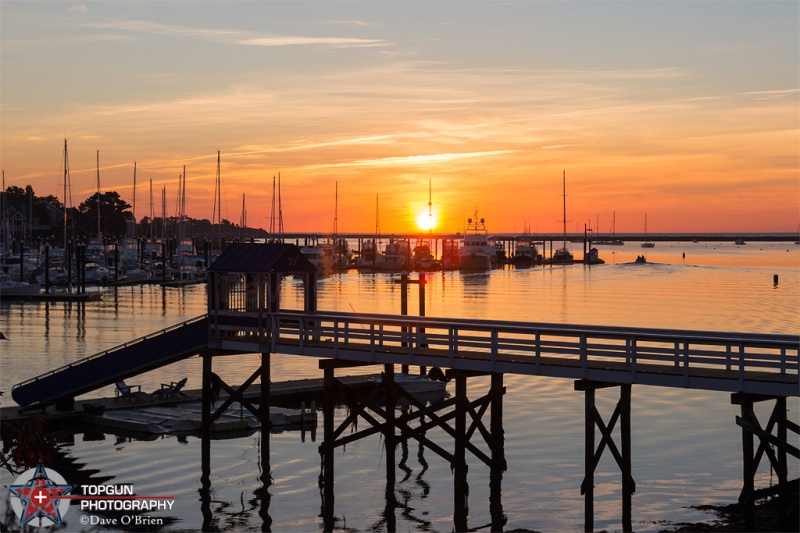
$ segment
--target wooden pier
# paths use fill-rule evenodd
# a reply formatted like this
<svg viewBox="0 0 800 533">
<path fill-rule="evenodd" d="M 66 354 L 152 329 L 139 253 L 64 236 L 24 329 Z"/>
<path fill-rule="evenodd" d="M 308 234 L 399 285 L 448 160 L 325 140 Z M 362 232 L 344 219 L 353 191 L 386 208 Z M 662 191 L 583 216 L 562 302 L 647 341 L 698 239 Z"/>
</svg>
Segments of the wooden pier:
<svg viewBox="0 0 800 533">
<path fill-rule="evenodd" d="M 800 336 L 436 318 L 318 311 L 316 297 L 316 270 L 293 244 L 234 244 L 228 247 L 208 270 L 208 314 L 180 326 L 193 334 L 164 330 L 161 341 L 174 340 L 174 351 L 147 360 L 140 368 L 148 370 L 194 354 L 201 356 L 202 445 L 201 508 L 205 526 L 211 524 L 210 427 L 235 400 L 267 426 L 275 385 L 270 382 L 270 355 L 276 353 L 318 358 L 323 375 L 323 441 L 319 449 L 322 459 L 320 478 L 324 529 L 334 529 L 334 448 L 369 435 L 382 434 L 386 448 L 387 500 L 394 497 L 395 446 L 413 438 L 451 464 L 454 477 L 454 529 L 467 529 L 467 451 L 489 468 L 492 527 L 502 529 L 502 508 L 499 497 L 505 464 L 502 424 L 503 374 L 541 376 L 573 380 L 575 389 L 585 395 L 585 477 L 580 489 L 585 498 L 585 530 L 594 529 L 594 474 L 605 450 L 612 454 L 622 476 L 622 530 L 632 532 L 632 496 L 636 487 L 632 465 L 630 413 L 634 397 L 633 388 L 654 386 L 729 392 L 743 413 L 736 423 L 741 427 L 743 447 L 743 487 L 740 501 L 746 506 L 752 530 L 755 474 L 764 455 L 777 473 L 779 492 L 788 484 L 788 457 L 800 458 L 800 451 L 790 443 L 789 433 L 800 433 L 799 424 L 788 419 L 787 398 L 800 396 Z M 414 401 L 395 383 L 395 365 L 443 368 L 455 384 L 455 397 L 427 405 Z M 16 386 L 17 397 L 70 405 L 64 398 L 112 378 L 106 375 L 91 383 L 64 383 L 55 372 Z M 242 353 L 260 353 L 262 359 L 243 384 L 230 385 L 214 372 L 215 357 L 234 357 Z M 368 392 L 355 390 L 334 374 L 337 369 L 371 365 L 382 367 L 382 379 Z M 302 280 L 302 309 L 281 308 L 281 278 L 294 275 Z M 260 443 L 262 512 L 268 518 L 270 476 L 268 432 L 263 432 Z M 619 392 L 619 402 L 607 421 L 596 410 L 597 392 L 606 389 Z M 107 355 L 88 357 L 98 369 L 108 366 L 120 375 L 141 370 L 118 368 L 119 354 L 112 350 Z M 468 398 L 468 379 L 488 375 L 491 385 L 484 397 Z M 454 453 L 428 438 L 426 431 L 435 427 L 454 440 Z M 756 401 L 775 404 L 769 421 L 763 426 L 752 412 Z M 346 423 L 334 428 L 334 406 L 342 401 L 351 409 Z M 359 418 L 367 422 L 367 428 L 343 437 L 345 427 Z M 412 404 L 416 412 L 397 415 L 395 405 L 400 397 Z M 229 398 L 212 411 L 212 398 L 223 392 Z M 484 453 L 470 441 L 482 437 L 491 452 Z M 79 363 L 62 371 L 81 376 Z M 248 395 L 255 387 L 261 400 L 254 402 Z M 135 353 L 145 341 L 125 348 Z M 57 395 L 48 383 L 62 383 Z"/>
<path fill-rule="evenodd" d="M 261 352 L 263 362 L 247 382 L 261 378 L 262 397 L 269 398 L 269 353 L 282 353 L 319 358 L 325 375 L 321 480 L 324 529 L 333 529 L 334 447 L 371 434 L 382 433 L 386 447 L 387 473 L 387 498 L 394 494 L 394 447 L 404 439 L 414 438 L 449 462 L 454 472 L 454 525 L 457 530 L 466 529 L 466 450 L 470 450 L 489 467 L 493 494 L 498 494 L 504 468 L 502 426 L 503 373 L 573 379 L 576 390 L 585 392 L 585 476 L 580 490 L 585 496 L 585 530 L 594 530 L 594 474 L 605 448 L 612 453 L 622 475 L 622 530 L 632 531 L 632 496 L 636 487 L 631 467 L 631 423 L 632 385 L 673 387 L 731 392 L 743 406 L 742 426 L 745 477 L 741 500 L 753 515 L 752 480 L 761 458 L 766 452 L 774 469 L 787 472 L 788 455 L 800 459 L 799 450 L 788 442 L 788 432 L 798 433 L 798 425 L 787 418 L 786 398 L 800 396 L 800 336 L 550 324 L 330 312 L 316 310 L 316 276 L 294 250 L 273 248 L 269 257 L 265 249 L 239 247 L 223 254 L 209 270 L 208 347 L 221 353 Z M 403 394 L 394 382 L 394 365 L 446 368 L 456 382 L 455 398 L 429 406 L 418 405 L 416 414 L 396 417 L 393 406 L 397 394 Z M 367 396 L 352 393 L 335 379 L 334 369 L 367 365 L 383 365 L 383 406 Z M 303 309 L 280 309 L 280 278 L 290 272 L 303 278 Z M 333 426 L 333 404 L 343 397 L 350 408 L 350 422 L 361 416 L 371 427 L 343 438 L 344 425 Z M 597 389 L 619 388 L 620 400 L 609 420 L 603 420 L 594 404 Z M 482 375 L 491 376 L 491 387 L 486 397 L 471 401 L 467 399 L 467 378 Z M 750 412 L 754 401 L 775 401 L 774 415 L 764 428 Z M 455 441 L 455 454 L 426 438 L 425 430 L 437 426 Z M 492 453 L 490 458 L 469 442 L 476 432 L 484 438 Z M 212 355 L 204 356 L 204 379 L 213 382 Z M 490 498 L 493 521 L 503 514 L 496 504 L 499 498 Z M 482 419 L 489 407 L 492 421 L 487 428 Z M 616 445 L 613 433 L 618 424 L 620 445 Z M 268 443 L 262 442 L 262 456 L 268 456 Z M 755 453 L 752 442 L 757 436 L 761 444 Z M 766 451 L 771 445 L 780 450 L 775 454 Z M 412 420 L 419 420 L 419 427 L 411 427 Z M 785 476 L 779 476 L 779 484 L 786 484 Z M 602 439 L 595 448 L 598 430 Z M 225 387 L 233 397 L 236 390 Z"/>
</svg>

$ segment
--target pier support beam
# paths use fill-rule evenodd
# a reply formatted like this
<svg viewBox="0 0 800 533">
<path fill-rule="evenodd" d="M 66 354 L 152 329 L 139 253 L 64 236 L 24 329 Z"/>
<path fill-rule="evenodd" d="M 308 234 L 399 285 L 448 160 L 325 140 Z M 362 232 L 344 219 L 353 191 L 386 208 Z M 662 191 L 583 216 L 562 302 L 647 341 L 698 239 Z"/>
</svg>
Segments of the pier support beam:
<svg viewBox="0 0 800 533">
<path fill-rule="evenodd" d="M 386 452 L 386 486 L 385 490 L 386 506 L 385 514 L 387 531 L 392 532 L 396 530 L 396 522 L 394 510 L 397 504 L 395 495 L 396 473 L 396 460 L 395 453 L 397 441 L 395 434 L 395 393 L 394 364 L 385 364 L 384 369 L 383 380 L 385 401 L 386 419 L 383 432 Z"/>
<path fill-rule="evenodd" d="M 200 490 L 201 510 L 203 518 L 203 531 L 211 531 L 215 529 L 211 507 L 211 441 L 212 425 L 234 402 L 238 402 L 259 419 L 261 430 L 259 454 L 260 458 L 259 466 L 261 471 L 259 478 L 261 485 L 253 492 L 260 501 L 259 514 L 262 519 L 262 531 L 270 531 L 272 520 L 269 514 L 270 496 L 268 489 L 273 484 L 270 463 L 270 441 L 271 425 L 269 416 L 270 400 L 270 353 L 261 353 L 261 364 L 242 385 L 234 388 L 213 372 L 213 355 L 206 353 L 202 354 L 201 421 L 201 486 Z M 261 380 L 259 388 L 260 398 L 257 406 L 243 395 L 259 376 Z M 212 409 L 222 390 L 228 393 L 228 397 L 216 410 Z"/>
<path fill-rule="evenodd" d="M 505 391 L 501 374 L 493 374 L 489 394 L 471 402 L 467 397 L 467 378 L 489 374 L 478 372 L 448 370 L 447 376 L 456 382 L 456 397 L 428 404 L 419 400 L 395 382 L 394 365 L 384 365 L 383 381 L 365 395 L 334 378 L 334 368 L 374 365 L 370 363 L 332 359 L 319 361 L 324 373 L 324 441 L 319 448 L 322 459 L 322 470 L 320 478 L 323 524 L 325 531 L 332 530 L 335 522 L 333 504 L 333 452 L 336 448 L 372 435 L 381 434 L 386 442 L 386 508 L 385 515 L 387 530 L 392 531 L 396 527 L 394 511 L 397 506 L 396 489 L 396 446 L 413 438 L 426 448 L 441 456 L 450 464 L 454 474 L 454 530 L 467 530 L 468 496 L 466 450 L 470 452 L 490 468 L 490 508 L 493 530 L 500 530 L 506 519 L 502 512 L 501 493 L 502 473 L 506 468 L 503 444 L 502 415 L 502 397 Z M 432 428 L 439 428 L 454 438 L 454 454 L 428 439 L 425 433 Z M 333 415 L 337 398 L 349 407 L 349 415 L 336 428 Z M 483 437 L 491 453 L 491 457 L 470 441 L 476 431 Z M 368 427 L 342 436 L 360 417 L 368 423 Z M 398 398 L 408 403 L 409 409 L 398 416 L 396 408 Z M 482 419 L 491 405 L 491 419 L 487 429 Z M 419 421 L 418 425 L 412 427 L 411 422 Z"/>
<path fill-rule="evenodd" d="M 212 356 L 207 353 L 202 356 L 201 415 L 201 486 L 200 490 L 201 512 L 203 519 L 202 531 L 212 531 L 213 515 L 211 508 L 210 456 L 210 439 L 212 392 Z"/>
<path fill-rule="evenodd" d="M 468 438 L 466 433 L 467 389 L 466 375 L 458 372 L 455 376 L 455 432 L 454 436 L 455 442 L 453 462 L 454 482 L 454 523 L 456 531 L 467 531 L 468 501 L 468 487 L 467 478 L 468 466 L 466 462 L 466 445 Z"/>
<path fill-rule="evenodd" d="M 594 531 L 594 473 L 606 446 L 611 452 L 621 471 L 622 477 L 622 521 L 623 531 L 632 531 L 632 495 L 635 490 L 635 483 L 631 471 L 631 431 L 630 422 L 631 400 L 631 385 L 579 380 L 575 384 L 575 390 L 585 391 L 585 477 L 581 486 L 581 494 L 585 495 L 585 531 Z M 620 387 L 620 399 L 607 425 L 596 408 L 595 397 L 595 390 L 609 387 Z M 620 422 L 620 447 L 615 444 L 612 433 L 618 421 Z M 600 443 L 595 449 L 595 427 L 599 430 L 601 437 Z"/>
<path fill-rule="evenodd" d="M 784 527 L 795 528 L 797 524 L 787 524 L 787 508 L 791 504 L 788 489 L 788 454 L 800 460 L 800 450 L 788 442 L 788 430 L 800 435 L 800 426 L 787 419 L 787 398 L 779 397 L 734 393 L 731 397 L 732 404 L 741 406 L 741 416 L 736 416 L 736 423 L 742 428 L 743 472 L 743 487 L 739 497 L 739 502 L 745 508 L 745 529 L 754 530 L 756 526 L 755 511 L 755 502 L 756 498 L 755 479 L 761 460 L 765 454 L 778 479 L 779 508 L 782 530 L 790 531 Z M 773 400 L 775 403 L 766 426 L 762 427 L 755 413 L 754 403 Z M 755 436 L 759 439 L 758 448 L 754 446 Z"/>
<path fill-rule="evenodd" d="M 491 522 L 491 531 L 502 531 L 507 521 L 502 505 L 502 482 L 503 472 L 508 468 L 504 452 L 504 438 L 502 401 L 505 390 L 503 383 L 503 374 L 491 374 L 491 394 L 490 431 L 493 442 L 491 449 L 492 455 L 492 465 L 490 471 L 490 487 L 489 502 Z"/>
<path fill-rule="evenodd" d="M 322 458 L 322 474 L 319 482 L 322 496 L 322 511 L 324 532 L 333 531 L 334 521 L 334 460 L 333 456 L 334 446 L 334 412 L 336 400 L 336 395 L 334 377 L 334 367 L 324 367 L 323 402 L 323 442 L 319 448 Z"/>
</svg>

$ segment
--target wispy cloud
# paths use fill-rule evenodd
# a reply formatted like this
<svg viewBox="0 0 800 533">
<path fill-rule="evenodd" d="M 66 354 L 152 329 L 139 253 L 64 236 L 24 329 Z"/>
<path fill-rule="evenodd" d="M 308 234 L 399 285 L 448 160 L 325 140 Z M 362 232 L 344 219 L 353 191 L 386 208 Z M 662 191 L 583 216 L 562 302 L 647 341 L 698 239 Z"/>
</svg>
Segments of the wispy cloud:
<svg viewBox="0 0 800 533">
<path fill-rule="evenodd" d="M 87 27 L 124 31 L 156 35 L 165 35 L 180 36 L 203 40 L 248 46 L 262 46 L 266 47 L 285 46 L 317 45 L 343 47 L 364 46 L 384 46 L 390 44 L 384 40 L 347 37 L 308 36 L 298 35 L 259 34 L 240 30 L 203 28 L 195 28 L 183 26 L 163 24 L 139 20 L 120 20 L 116 21 L 87 23 Z"/>
<path fill-rule="evenodd" d="M 334 168 L 339 167 L 382 167 L 416 165 L 435 163 L 441 163 L 450 162 L 463 159 L 471 159 L 504 155 L 519 152 L 519 150 L 495 150 L 493 151 L 487 151 L 456 153 L 443 153 L 405 156 L 396 156 L 373 159 L 366 159 L 337 163 L 330 163 L 326 164 L 305 166 L 304 169 Z"/>
<path fill-rule="evenodd" d="M 243 39 L 236 42 L 236 44 L 251 46 L 262 46 L 266 47 L 281 46 L 312 45 L 325 45 L 341 47 L 346 46 L 383 46 L 387 43 L 381 40 L 350 38 L 322 37 L 286 36 L 269 36 L 267 37 L 260 37 Z"/>
</svg>

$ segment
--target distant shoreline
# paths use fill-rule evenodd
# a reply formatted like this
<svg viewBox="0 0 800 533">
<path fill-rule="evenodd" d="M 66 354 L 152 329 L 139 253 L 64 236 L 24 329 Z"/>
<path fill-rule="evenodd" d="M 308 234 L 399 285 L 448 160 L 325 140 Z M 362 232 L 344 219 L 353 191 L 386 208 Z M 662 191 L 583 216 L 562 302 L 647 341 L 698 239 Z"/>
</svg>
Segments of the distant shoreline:
<svg viewBox="0 0 800 533">
<path fill-rule="evenodd" d="M 745 242 L 784 242 L 793 243 L 800 238 L 797 233 L 784 232 L 766 233 L 655 233 L 646 235 L 642 233 L 617 233 L 612 236 L 604 233 L 590 234 L 586 237 L 593 241 L 616 239 L 625 242 L 692 242 L 696 240 L 700 243 L 709 242 L 729 242 L 733 244 L 736 240 L 741 239 Z M 337 234 L 337 238 L 356 239 L 379 239 L 386 240 L 390 238 L 403 239 L 463 239 L 463 233 L 441 233 L 407 232 L 403 233 L 341 233 Z M 489 232 L 489 238 L 497 240 L 514 240 L 523 236 L 535 241 L 558 241 L 564 239 L 564 233 L 509 233 L 505 232 L 495 233 Z M 282 234 L 285 242 L 313 237 L 324 238 L 332 235 L 322 232 L 295 232 Z M 584 232 L 579 233 L 566 233 L 567 241 L 584 240 Z"/>
</svg>

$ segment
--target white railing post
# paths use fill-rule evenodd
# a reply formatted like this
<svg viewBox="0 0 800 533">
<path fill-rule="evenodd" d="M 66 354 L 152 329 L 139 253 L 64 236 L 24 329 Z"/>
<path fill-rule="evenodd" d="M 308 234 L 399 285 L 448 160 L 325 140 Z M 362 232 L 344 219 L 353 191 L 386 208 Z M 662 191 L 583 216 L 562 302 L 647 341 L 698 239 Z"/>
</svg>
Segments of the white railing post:
<svg viewBox="0 0 800 533">
<path fill-rule="evenodd" d="M 580 334 L 579 351 L 583 371 L 585 376 L 588 370 L 588 358 L 587 341 L 587 337 L 585 333 Z"/>
<path fill-rule="evenodd" d="M 271 329 L 270 338 L 270 350 L 273 354 L 277 352 L 277 343 L 279 339 L 278 316 L 274 314 L 270 314 L 270 324 L 271 322 L 270 331 Z"/>
<path fill-rule="evenodd" d="M 498 330 L 493 328 L 491 332 L 491 368 L 494 373 L 496 366 L 496 360 L 498 353 Z"/>
<path fill-rule="evenodd" d="M 689 341 L 684 339 L 683 362 L 684 365 L 683 370 L 683 375 L 686 387 L 688 387 L 689 381 L 689 365 L 690 361 L 689 352 Z"/>
<path fill-rule="evenodd" d="M 339 347 L 339 327 L 340 321 L 336 318 L 333 323 L 333 333 L 334 353 L 334 357 L 338 359 Z"/>
<path fill-rule="evenodd" d="M 298 322 L 298 345 L 301 350 L 304 346 L 305 334 L 305 321 L 304 317 L 299 317 Z"/>
<path fill-rule="evenodd" d="M 739 375 L 740 389 L 744 389 L 744 382 L 746 365 L 745 356 L 745 347 L 743 342 L 739 342 Z"/>
<path fill-rule="evenodd" d="M 449 365 L 452 369 L 452 362 L 457 349 L 457 328 L 451 326 L 447 329 L 449 329 L 449 335 L 448 343 L 449 341 L 448 352 L 448 357 Z"/>
</svg>

